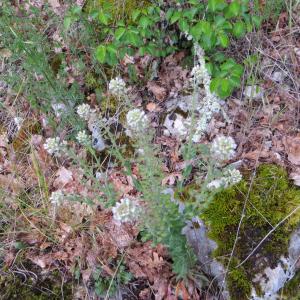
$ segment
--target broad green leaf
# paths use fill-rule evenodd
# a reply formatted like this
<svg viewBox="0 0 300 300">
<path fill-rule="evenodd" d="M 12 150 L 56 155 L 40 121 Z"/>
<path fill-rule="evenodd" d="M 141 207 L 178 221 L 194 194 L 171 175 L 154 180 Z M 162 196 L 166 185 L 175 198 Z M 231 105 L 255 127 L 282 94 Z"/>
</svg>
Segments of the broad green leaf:
<svg viewBox="0 0 300 300">
<path fill-rule="evenodd" d="M 234 2 L 233 0 L 227 8 L 226 7 L 225 13 L 225 17 L 229 19 L 229 18 L 233 18 L 238 16 L 240 12 L 240 3 L 238 1 L 234 0 Z"/>
<path fill-rule="evenodd" d="M 142 40 L 139 34 L 133 31 L 129 31 L 125 33 L 124 37 L 126 40 L 127 44 L 129 44 L 133 46 L 138 47 L 142 44 Z"/>
<path fill-rule="evenodd" d="M 135 22 L 141 13 L 141 11 L 137 9 L 133 11 L 132 14 L 132 20 Z"/>
<path fill-rule="evenodd" d="M 182 18 L 180 19 L 179 20 L 178 25 L 180 30 L 183 32 L 188 32 L 189 28 L 188 22 L 184 19 Z"/>
<path fill-rule="evenodd" d="M 95 54 L 97 59 L 100 63 L 104 63 L 106 59 L 106 47 L 103 45 L 101 45 L 96 48 L 96 52 Z"/>
<path fill-rule="evenodd" d="M 233 30 L 232 31 L 234 36 L 238 38 L 239 38 L 245 35 L 246 31 L 246 27 L 244 22 L 240 21 L 236 22 L 233 26 Z"/>
<path fill-rule="evenodd" d="M 105 13 L 102 11 L 100 11 L 99 14 L 98 19 L 99 17 L 100 22 L 104 24 L 104 25 L 108 25 L 109 19 L 110 19 L 110 15 L 106 13 Z"/>
<path fill-rule="evenodd" d="M 220 68 L 223 71 L 228 71 L 234 68 L 237 64 L 233 59 L 227 59 L 226 62 L 221 65 Z"/>
<path fill-rule="evenodd" d="M 208 0 L 208 9 L 212 12 L 214 12 L 218 10 L 223 10 L 226 6 L 227 5 L 225 1 L 223 0 Z"/>
<path fill-rule="evenodd" d="M 179 11 L 175 11 L 172 16 L 170 20 L 170 23 L 173 24 L 180 19 L 181 15 L 181 12 Z"/>
<path fill-rule="evenodd" d="M 240 87 L 241 81 L 241 77 L 239 76 L 230 76 L 229 79 L 228 79 L 231 85 L 236 88 Z"/>
<path fill-rule="evenodd" d="M 173 14 L 174 10 L 175 9 L 172 8 L 168 9 L 168 10 L 166 14 L 166 20 L 169 21 L 170 21 L 171 18 Z"/>
<path fill-rule="evenodd" d="M 223 32 L 218 35 L 218 40 L 220 44 L 223 48 L 227 48 L 229 44 L 229 39 L 226 33 Z"/>
<path fill-rule="evenodd" d="M 116 30 L 114 35 L 116 40 L 119 40 L 124 34 L 126 30 L 124 27 L 121 27 Z"/>
<path fill-rule="evenodd" d="M 145 16 L 142 16 L 139 21 L 139 25 L 144 29 L 145 29 L 150 25 L 152 24 L 152 20 L 149 18 Z"/>
</svg>

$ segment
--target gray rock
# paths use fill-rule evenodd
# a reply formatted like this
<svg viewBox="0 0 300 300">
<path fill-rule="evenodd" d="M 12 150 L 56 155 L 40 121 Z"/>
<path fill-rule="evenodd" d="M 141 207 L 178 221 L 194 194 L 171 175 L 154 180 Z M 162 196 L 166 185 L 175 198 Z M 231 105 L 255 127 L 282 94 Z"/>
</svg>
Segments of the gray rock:
<svg viewBox="0 0 300 300">
<path fill-rule="evenodd" d="M 207 228 L 202 220 L 195 216 L 192 221 L 188 221 L 186 226 L 184 227 L 183 232 L 186 236 L 188 241 L 193 248 L 203 271 L 207 274 L 213 277 L 217 284 L 222 289 L 222 293 L 223 299 L 230 299 L 229 294 L 225 280 L 225 268 L 222 264 L 212 257 L 212 252 L 217 248 L 217 244 L 212 240 L 208 238 L 207 233 Z M 194 227 L 193 223 L 199 223 L 198 229 Z"/>
<path fill-rule="evenodd" d="M 251 85 L 253 86 L 246 86 L 243 92 L 243 95 L 247 98 L 257 100 L 262 99 L 264 95 L 264 92 L 261 87 L 260 87 L 256 85 Z"/>
<path fill-rule="evenodd" d="M 272 269 L 273 268 L 268 267 L 261 273 L 256 275 L 254 281 L 260 285 L 263 297 L 258 297 L 254 289 L 252 291 L 252 299 L 257 300 L 273 300 L 280 299 L 280 295 L 277 294 L 284 286 L 287 282 L 293 278 L 295 274 L 299 267 L 297 267 L 297 263 L 300 257 L 300 227 L 291 235 L 288 251 L 288 257 L 281 256 L 281 257 L 276 267 Z"/>
<path fill-rule="evenodd" d="M 276 71 L 271 74 L 271 78 L 270 79 L 275 82 L 280 83 L 282 83 L 283 82 L 285 78 L 285 74 L 281 71 Z"/>
</svg>

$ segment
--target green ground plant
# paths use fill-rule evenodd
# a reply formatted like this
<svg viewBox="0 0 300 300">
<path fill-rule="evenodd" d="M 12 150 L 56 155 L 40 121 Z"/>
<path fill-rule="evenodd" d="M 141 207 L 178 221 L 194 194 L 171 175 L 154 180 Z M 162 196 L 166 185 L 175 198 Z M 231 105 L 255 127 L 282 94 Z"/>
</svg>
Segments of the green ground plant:
<svg viewBox="0 0 300 300">
<path fill-rule="evenodd" d="M 250 13 L 249 0 L 233 1 L 229 4 L 223 0 L 210 0 L 206 3 L 195 1 L 180 1 L 173 5 L 151 5 L 147 7 L 133 10 L 130 15 L 129 21 L 122 19 L 117 22 L 116 26 L 112 26 L 113 19 L 109 8 L 102 7 L 96 16 L 101 24 L 105 27 L 106 39 L 96 50 L 96 56 L 99 61 L 114 66 L 127 54 L 132 56 L 138 50 L 140 55 L 150 54 L 155 57 L 164 57 L 182 49 L 192 49 L 193 42 L 197 42 L 206 52 L 209 68 L 212 75 L 211 90 L 217 93 L 220 97 L 225 98 L 229 96 L 235 88 L 239 87 L 243 69 L 241 65 L 237 64 L 233 58 L 227 58 L 221 50 L 228 48 L 232 38 L 242 38 L 247 32 L 251 32 L 255 27 L 259 27 L 261 21 L 260 16 Z"/>
<path fill-rule="evenodd" d="M 204 211 L 201 215 L 207 223 L 210 231 L 208 236 L 217 242 L 218 246 L 213 255 L 229 268 L 228 279 L 228 287 L 231 293 L 231 299 L 246 299 L 250 296 L 253 276 L 263 270 L 268 266 L 275 267 L 278 262 L 281 255 L 286 255 L 287 252 L 290 234 L 297 228 L 300 218 L 300 205 L 300 191 L 290 183 L 287 174 L 285 170 L 275 165 L 261 165 L 258 169 L 252 185 L 250 186 L 251 179 L 242 181 L 239 185 L 216 194 L 213 200 Z M 240 264 L 254 248 L 268 233 L 275 226 L 293 211 L 294 212 L 288 220 L 276 229 L 276 230 L 248 260 Z M 234 247 L 237 229 L 242 216 L 243 206 L 246 200 L 248 201 L 240 231 L 239 239 L 235 248 Z M 265 257 L 268 259 L 262 264 L 256 264 L 257 257 Z M 234 249 L 233 257 L 228 256 L 231 252 Z M 258 294 L 260 288 L 256 286 Z"/>
</svg>

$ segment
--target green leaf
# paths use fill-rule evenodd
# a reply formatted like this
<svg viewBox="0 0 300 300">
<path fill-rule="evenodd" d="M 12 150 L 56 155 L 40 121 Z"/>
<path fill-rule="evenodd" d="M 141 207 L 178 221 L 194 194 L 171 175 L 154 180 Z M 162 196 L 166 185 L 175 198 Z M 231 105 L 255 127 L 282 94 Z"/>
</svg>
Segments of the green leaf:
<svg viewBox="0 0 300 300">
<path fill-rule="evenodd" d="M 240 87 L 241 81 L 241 80 L 240 76 L 230 76 L 229 79 L 228 79 L 231 85 L 236 88 Z"/>
<path fill-rule="evenodd" d="M 119 40 L 124 34 L 126 30 L 124 27 L 121 27 L 116 30 L 114 35 L 116 40 Z"/>
<path fill-rule="evenodd" d="M 261 26 L 262 18 L 260 16 L 254 15 L 250 18 L 252 18 L 252 21 L 255 27 L 258 28 Z"/>
<path fill-rule="evenodd" d="M 227 19 L 237 17 L 240 13 L 240 3 L 237 1 L 232 1 L 230 5 L 227 8 L 225 12 L 225 16 Z"/>
<path fill-rule="evenodd" d="M 169 21 L 170 21 L 171 18 L 173 14 L 174 10 L 175 9 L 172 8 L 168 9 L 168 10 L 166 14 L 166 20 Z"/>
<path fill-rule="evenodd" d="M 64 18 L 64 26 L 65 30 L 68 30 L 70 28 L 72 21 L 72 17 L 70 16 L 68 16 Z"/>
<path fill-rule="evenodd" d="M 232 31 L 234 36 L 238 38 L 239 38 L 245 35 L 246 31 L 246 27 L 244 22 L 240 21 L 239 21 L 234 24 L 233 29 Z"/>
<path fill-rule="evenodd" d="M 192 20 L 196 14 L 197 12 L 197 8 L 193 8 L 185 10 L 183 12 L 183 17 L 187 18 L 188 20 Z"/>
<path fill-rule="evenodd" d="M 184 19 L 182 18 L 180 19 L 179 20 L 178 25 L 180 30 L 183 32 L 188 32 L 189 28 L 188 22 Z"/>
<path fill-rule="evenodd" d="M 218 10 L 223 10 L 226 6 L 227 5 L 225 1 L 223 0 L 209 0 L 208 3 L 208 9 L 212 12 L 214 12 Z"/>
<path fill-rule="evenodd" d="M 223 16 L 217 15 L 214 20 L 215 27 L 217 28 L 221 28 L 224 29 L 222 28 L 223 24 L 227 21 L 226 20 Z"/>
<path fill-rule="evenodd" d="M 226 33 L 223 32 L 218 35 L 218 40 L 220 44 L 223 48 L 227 48 L 229 44 L 229 39 Z"/>
<path fill-rule="evenodd" d="M 226 62 L 221 65 L 220 68 L 223 71 L 228 71 L 234 68 L 237 64 L 233 59 L 227 59 Z"/>
<path fill-rule="evenodd" d="M 141 11 L 137 9 L 132 12 L 132 16 L 131 16 L 133 21 L 135 22 L 141 13 Z"/>
<path fill-rule="evenodd" d="M 180 19 L 181 15 L 181 12 L 179 11 L 175 11 L 172 16 L 170 20 L 170 24 L 173 24 Z"/>
<path fill-rule="evenodd" d="M 97 59 L 100 63 L 104 63 L 106 59 L 106 47 L 103 45 L 101 45 L 97 47 L 96 52 L 95 54 Z"/>
<path fill-rule="evenodd" d="M 215 34 L 212 30 L 209 34 L 203 34 L 201 37 L 201 46 L 202 46 L 204 50 L 210 50 L 216 45 L 217 39 L 216 35 Z"/>
<path fill-rule="evenodd" d="M 232 92 L 233 88 L 228 79 L 221 79 L 220 84 L 218 91 L 218 93 L 221 98 L 225 98 L 229 96 Z"/>
<path fill-rule="evenodd" d="M 109 25 L 108 24 L 110 18 L 110 15 L 106 13 L 105 13 L 102 11 L 101 10 L 98 17 L 99 19 L 99 21 L 105 25 Z"/>
<path fill-rule="evenodd" d="M 143 44 L 142 40 L 139 34 L 131 30 L 131 31 L 126 32 L 124 37 L 126 40 L 127 44 L 129 44 L 133 46 L 138 47 L 142 44 Z"/>
<path fill-rule="evenodd" d="M 139 21 L 139 25 L 144 29 L 145 29 L 150 25 L 152 24 L 152 20 L 149 18 L 145 16 L 142 16 Z"/>
</svg>

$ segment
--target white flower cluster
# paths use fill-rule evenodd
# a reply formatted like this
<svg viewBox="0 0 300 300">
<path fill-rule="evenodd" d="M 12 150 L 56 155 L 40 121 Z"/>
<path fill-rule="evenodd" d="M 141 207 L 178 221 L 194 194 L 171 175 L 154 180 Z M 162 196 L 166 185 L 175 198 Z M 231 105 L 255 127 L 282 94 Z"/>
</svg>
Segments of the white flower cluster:
<svg viewBox="0 0 300 300">
<path fill-rule="evenodd" d="M 125 81 L 121 78 L 120 77 L 116 77 L 116 78 L 111 80 L 109 83 L 109 91 L 110 91 L 112 95 L 117 96 L 121 96 L 125 94 L 126 92 L 126 85 Z"/>
<path fill-rule="evenodd" d="M 86 104 L 82 104 L 77 107 L 77 114 L 83 119 L 87 121 L 88 120 L 89 120 L 91 112 L 91 108 L 90 105 Z"/>
<path fill-rule="evenodd" d="M 238 183 L 242 180 L 242 175 L 239 170 L 235 169 L 229 169 L 224 172 L 224 176 L 220 178 L 214 180 L 210 182 L 207 186 L 207 188 L 211 190 L 215 190 L 221 188 L 225 188 L 229 187 Z"/>
<path fill-rule="evenodd" d="M 91 139 L 89 135 L 84 131 L 79 131 L 76 137 L 77 141 L 81 144 L 86 146 L 91 144 Z"/>
<path fill-rule="evenodd" d="M 44 149 L 51 155 L 57 156 L 58 157 L 60 156 L 62 151 L 64 151 L 66 146 L 66 142 L 62 142 L 61 144 L 59 137 L 54 137 L 56 138 L 47 138 L 46 141 L 43 146 L 44 146 Z"/>
<path fill-rule="evenodd" d="M 242 175 L 239 170 L 235 169 L 227 169 L 224 174 L 225 176 L 226 186 L 234 185 L 238 183 L 242 180 Z"/>
<path fill-rule="evenodd" d="M 57 191 L 52 192 L 50 197 L 49 199 L 52 204 L 52 205 L 57 206 L 58 206 L 63 202 L 64 196 L 63 192 L 59 190 Z"/>
<path fill-rule="evenodd" d="M 119 222 L 131 222 L 136 220 L 138 216 L 139 212 L 139 206 L 134 203 L 133 201 L 128 198 L 122 198 L 119 203 L 118 203 L 112 208 L 113 216 L 114 219 Z"/>
<path fill-rule="evenodd" d="M 232 137 L 228 137 L 221 135 L 222 136 L 217 136 L 213 141 L 210 149 L 212 157 L 218 161 L 224 161 L 232 159 L 236 153 L 235 150 L 237 146 L 233 138 Z"/>
<path fill-rule="evenodd" d="M 193 77 L 193 84 L 197 86 L 200 84 L 204 85 L 205 96 L 202 100 L 197 110 L 200 116 L 199 120 L 196 126 L 196 131 L 192 139 L 195 142 L 199 142 L 203 134 L 207 129 L 208 124 L 210 121 L 214 113 L 220 112 L 220 100 L 215 94 L 210 91 L 211 76 L 210 76 L 205 64 L 204 53 L 203 49 L 197 44 L 195 44 L 195 51 L 197 55 L 198 63 L 192 70 L 191 74 Z"/>
<path fill-rule="evenodd" d="M 127 129 L 126 133 L 130 136 L 131 136 L 135 133 L 141 132 L 145 131 L 149 124 L 149 121 L 144 111 L 136 108 L 136 109 L 131 110 L 127 113 L 126 117 L 127 125 Z"/>
</svg>

